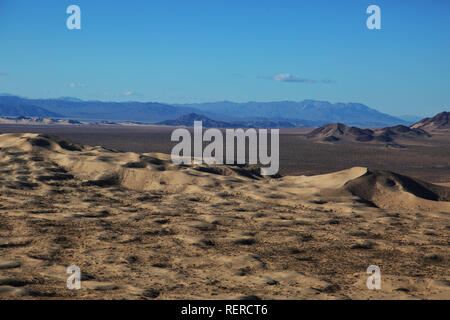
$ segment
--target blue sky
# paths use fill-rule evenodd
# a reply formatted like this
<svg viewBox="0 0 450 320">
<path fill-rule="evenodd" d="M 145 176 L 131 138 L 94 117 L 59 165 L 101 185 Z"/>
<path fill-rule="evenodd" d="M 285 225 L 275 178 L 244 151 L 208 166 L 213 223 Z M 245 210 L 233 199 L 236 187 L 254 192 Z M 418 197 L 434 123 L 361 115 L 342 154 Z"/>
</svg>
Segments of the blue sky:
<svg viewBox="0 0 450 320">
<path fill-rule="evenodd" d="M 83 99 L 155 101 L 171 103 L 185 103 L 229 100 L 236 101 L 265 101 L 314 99 L 335 102 L 360 102 L 384 112 L 396 115 L 408 114 L 427 115 L 450 109 L 450 0 L 378 1 L 347 0 L 343 1 L 227 0 L 184 0 L 180 1 L 166 0 L 151 1 L 61 0 L 26 1 L 22 0 L 0 0 L 0 92 L 32 97 L 78 97 Z M 68 30 L 66 26 L 66 8 L 72 4 L 80 5 L 82 15 L 82 30 Z M 381 30 L 368 30 L 366 26 L 366 9 L 371 3 L 381 7 Z"/>
</svg>

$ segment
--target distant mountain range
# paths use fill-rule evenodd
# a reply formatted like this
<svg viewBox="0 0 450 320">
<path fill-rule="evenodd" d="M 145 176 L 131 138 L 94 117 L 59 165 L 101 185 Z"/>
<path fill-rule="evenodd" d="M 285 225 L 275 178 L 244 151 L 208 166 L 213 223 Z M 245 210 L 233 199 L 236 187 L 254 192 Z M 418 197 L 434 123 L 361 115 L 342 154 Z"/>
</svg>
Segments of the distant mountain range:
<svg viewBox="0 0 450 320">
<path fill-rule="evenodd" d="M 53 112 L 38 106 L 31 103 L 27 104 L 22 102 L 20 103 L 8 101 L 10 99 L 1 99 L 4 97 L 0 97 L 0 115 L 3 116 L 13 117 L 16 116 L 24 116 L 29 117 L 27 116 L 44 117 L 63 117 L 63 115 L 55 112 Z"/>
<path fill-rule="evenodd" d="M 301 102 L 284 101 L 276 102 L 259 102 L 237 103 L 228 101 L 211 103 L 195 104 L 178 104 L 172 105 L 153 102 L 119 102 L 85 101 L 76 98 L 64 97 L 57 99 L 31 99 L 9 95 L 0 95 L 0 116 L 17 117 L 21 116 L 30 117 L 46 117 L 93 121 L 137 121 L 143 123 L 163 123 L 170 119 L 173 126 L 177 121 L 182 125 L 187 125 L 188 118 L 181 117 L 194 114 L 207 117 L 209 122 L 215 121 L 218 125 L 228 126 L 255 127 L 282 127 L 286 128 L 297 127 L 315 127 L 330 123 L 344 123 L 351 126 L 370 127 L 382 127 L 402 124 L 409 126 L 410 122 L 377 111 L 359 103 L 331 103 L 324 101 L 305 100 Z"/>
<path fill-rule="evenodd" d="M 159 103 L 149 102 L 144 103 L 138 102 L 119 102 L 85 101 L 67 97 L 58 99 L 28 99 L 15 96 L 0 96 L 0 105 L 14 107 L 18 108 L 15 114 L 12 112 L 5 114 L 0 109 L 0 116 L 61 117 L 82 120 L 98 120 L 121 121 L 138 121 L 152 123 L 178 117 L 187 113 L 195 112 L 197 110 L 187 107 L 177 107 Z M 36 114 L 31 106 L 38 107 L 48 114 Z"/>
<path fill-rule="evenodd" d="M 271 102 L 256 102 L 238 103 L 226 101 L 222 102 L 197 104 L 190 104 L 176 105 L 178 106 L 194 108 L 206 112 L 212 112 L 227 116 L 232 116 L 247 119 L 261 119 L 299 121 L 313 121 L 325 123 L 334 123 L 338 122 L 350 125 L 354 125 L 370 127 L 375 127 L 402 124 L 410 124 L 406 121 L 377 111 L 359 103 L 332 103 L 324 101 L 305 100 L 300 102 L 287 101 Z"/>
</svg>

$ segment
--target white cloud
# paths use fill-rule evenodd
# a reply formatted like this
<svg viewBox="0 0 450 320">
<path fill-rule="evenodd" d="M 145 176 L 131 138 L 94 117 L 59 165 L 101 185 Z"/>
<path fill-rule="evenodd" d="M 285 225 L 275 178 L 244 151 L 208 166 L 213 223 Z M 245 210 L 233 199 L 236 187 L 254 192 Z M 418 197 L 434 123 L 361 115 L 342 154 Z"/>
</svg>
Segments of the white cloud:
<svg viewBox="0 0 450 320">
<path fill-rule="evenodd" d="M 278 74 L 272 77 L 272 79 L 278 82 L 288 82 L 307 83 L 313 83 L 316 81 L 314 80 L 308 79 L 299 77 L 299 76 L 288 74 L 290 73 L 286 73 L 284 74 Z"/>
<path fill-rule="evenodd" d="M 280 73 L 282 74 L 277 74 L 273 76 L 267 77 L 257 77 L 261 79 L 266 79 L 273 80 L 279 82 L 300 83 L 317 83 L 318 81 L 312 79 L 304 78 L 301 77 L 296 75 L 293 75 L 289 73 Z M 327 79 L 319 82 L 326 84 L 334 83 L 334 81 L 332 80 Z"/>
<path fill-rule="evenodd" d="M 72 88 L 76 88 L 78 87 L 80 88 L 85 87 L 88 85 L 81 83 L 75 83 L 73 82 L 68 85 Z"/>
<path fill-rule="evenodd" d="M 132 96 L 136 97 L 140 97 L 143 96 L 139 93 L 132 91 L 128 91 L 130 90 L 120 93 L 104 92 L 104 96 L 115 98 L 132 97 Z"/>
</svg>

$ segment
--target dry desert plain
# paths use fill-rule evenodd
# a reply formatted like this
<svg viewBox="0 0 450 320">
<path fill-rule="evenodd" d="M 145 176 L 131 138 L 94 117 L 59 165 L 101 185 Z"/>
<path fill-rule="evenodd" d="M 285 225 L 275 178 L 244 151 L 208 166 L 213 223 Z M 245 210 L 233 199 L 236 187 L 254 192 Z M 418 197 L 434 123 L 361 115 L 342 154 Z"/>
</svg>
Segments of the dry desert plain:
<svg viewBox="0 0 450 320">
<path fill-rule="evenodd" d="M 0 299 L 234 299 L 256 298 L 267 299 L 450 299 L 449 243 L 450 227 L 450 151 L 448 134 L 436 134 L 431 139 L 405 142 L 406 148 L 394 149 L 379 145 L 316 143 L 304 138 L 304 129 L 283 130 L 280 139 L 280 156 L 281 178 L 262 178 L 254 167 L 190 165 L 176 166 L 170 160 L 170 127 L 24 127 L 3 125 L 0 131 L 0 175 Z M 82 272 L 82 289 L 68 291 L 66 267 L 78 265 Z M 382 279 L 382 290 L 369 290 L 366 285 L 368 265 L 380 266 Z"/>
</svg>

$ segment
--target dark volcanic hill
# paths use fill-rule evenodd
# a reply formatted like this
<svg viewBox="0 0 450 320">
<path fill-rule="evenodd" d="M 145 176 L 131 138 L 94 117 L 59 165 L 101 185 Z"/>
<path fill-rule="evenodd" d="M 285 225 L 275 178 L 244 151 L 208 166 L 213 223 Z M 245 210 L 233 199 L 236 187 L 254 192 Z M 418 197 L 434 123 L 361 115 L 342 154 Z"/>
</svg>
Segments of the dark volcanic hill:
<svg viewBox="0 0 450 320">
<path fill-rule="evenodd" d="M 374 131 L 369 129 L 362 129 L 355 127 L 349 127 L 341 123 L 337 123 L 333 124 L 329 124 L 318 128 L 307 134 L 307 138 L 312 139 L 326 141 L 331 142 L 344 140 L 365 141 L 369 141 L 373 140 Z"/>
<path fill-rule="evenodd" d="M 202 127 L 219 128 L 289 128 L 304 127 L 312 124 L 315 122 L 305 121 L 306 122 L 301 121 L 295 122 L 285 121 L 263 120 L 235 121 L 229 122 L 219 121 L 213 120 L 201 114 L 195 113 L 189 113 L 191 114 L 184 115 L 174 120 L 168 120 L 157 123 L 161 125 L 176 126 L 182 126 L 191 127 L 194 125 L 194 121 L 202 121 Z"/>
<path fill-rule="evenodd" d="M 194 121 L 202 121 L 202 125 L 203 127 L 226 128 L 226 127 L 230 128 L 231 124 L 224 122 L 212 120 L 205 116 L 200 114 L 194 113 L 189 113 L 191 114 L 184 115 L 174 120 L 168 120 L 157 123 L 161 125 L 176 126 L 182 126 L 191 127 L 194 125 Z"/>
<path fill-rule="evenodd" d="M 333 124 L 329 124 L 316 129 L 305 136 L 309 139 L 325 142 L 364 142 L 385 143 L 389 146 L 396 147 L 403 147 L 397 143 L 397 140 L 402 139 L 412 139 L 422 137 L 430 137 L 431 135 L 424 130 L 406 127 L 407 126 L 400 125 L 378 129 L 363 129 L 356 127 L 350 127 L 340 123 Z"/>
<path fill-rule="evenodd" d="M 396 138 L 409 138 L 428 137 L 432 136 L 426 131 L 422 129 L 414 128 L 407 127 L 402 125 L 398 125 L 396 126 L 390 127 L 374 130 L 375 133 L 379 139 L 379 141 L 388 142 L 392 141 Z"/>
<path fill-rule="evenodd" d="M 415 128 L 414 129 L 418 128 L 430 131 L 441 130 L 446 130 L 450 129 L 450 122 L 449 120 L 450 112 L 442 112 L 431 118 L 426 118 L 412 125 L 411 128 Z"/>
</svg>

